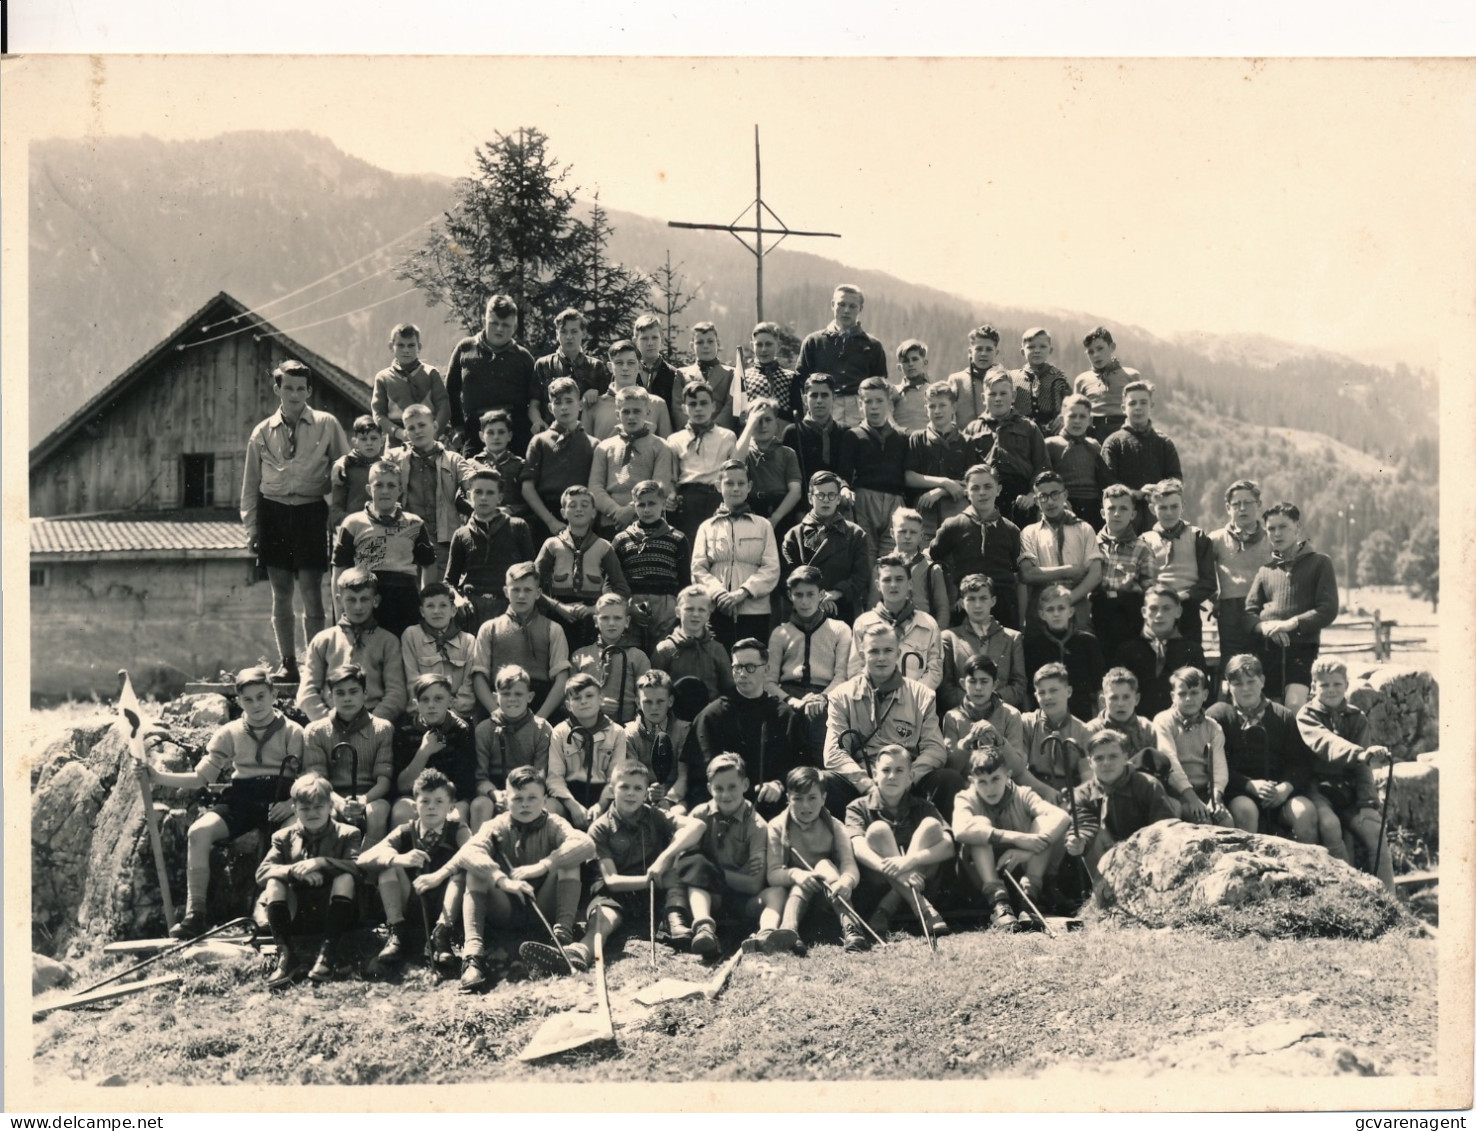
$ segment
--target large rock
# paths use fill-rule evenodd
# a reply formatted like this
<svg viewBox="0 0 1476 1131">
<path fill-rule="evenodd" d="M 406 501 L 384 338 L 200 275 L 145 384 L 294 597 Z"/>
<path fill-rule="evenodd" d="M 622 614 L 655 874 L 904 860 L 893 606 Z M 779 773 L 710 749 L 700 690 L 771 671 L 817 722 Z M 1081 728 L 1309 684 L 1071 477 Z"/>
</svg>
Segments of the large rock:
<svg viewBox="0 0 1476 1131">
<path fill-rule="evenodd" d="M 1394 767 L 1388 810 L 1389 825 L 1392 829 L 1401 830 L 1424 841 L 1432 847 L 1438 846 L 1439 828 L 1439 772 L 1435 759 L 1428 754 L 1422 754 L 1417 761 L 1396 763 Z M 1380 771 L 1377 775 L 1382 792 L 1387 771 Z"/>
<path fill-rule="evenodd" d="M 1331 857 L 1324 849 L 1279 838 L 1174 820 L 1152 824 L 1111 849 L 1101 860 L 1097 899 L 1102 911 L 1153 927 L 1188 926 L 1223 934 L 1257 934 L 1269 937 L 1319 935 L 1373 938 L 1408 918 L 1375 879 Z"/>
<path fill-rule="evenodd" d="M 1350 669 L 1349 699 L 1369 716 L 1371 742 L 1387 746 L 1398 761 L 1411 760 L 1421 753 L 1438 748 L 1439 693 L 1436 681 L 1429 672 L 1405 666 L 1389 664 L 1370 668 Z"/>
</svg>

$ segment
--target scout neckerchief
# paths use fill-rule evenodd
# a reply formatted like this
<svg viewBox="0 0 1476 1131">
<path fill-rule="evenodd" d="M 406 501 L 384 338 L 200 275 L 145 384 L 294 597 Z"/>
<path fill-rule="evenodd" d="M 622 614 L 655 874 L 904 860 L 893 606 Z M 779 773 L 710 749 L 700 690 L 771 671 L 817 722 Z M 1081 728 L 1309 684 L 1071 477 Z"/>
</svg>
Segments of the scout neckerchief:
<svg viewBox="0 0 1476 1131">
<path fill-rule="evenodd" d="M 1154 635 L 1146 624 L 1141 631 L 1141 637 L 1148 642 L 1153 651 L 1155 658 L 1155 676 L 1161 676 L 1167 660 L 1167 652 L 1168 644 L 1173 640 L 1181 638 L 1177 628 L 1173 629 L 1168 637 L 1160 638 Z"/>
<path fill-rule="evenodd" d="M 800 422 L 801 429 L 806 429 L 819 435 L 821 446 L 821 462 L 824 467 L 830 467 L 832 463 L 832 432 L 839 432 L 839 427 L 833 419 L 821 424 L 806 416 Z"/>
<path fill-rule="evenodd" d="M 1286 551 L 1272 551 L 1271 555 L 1272 565 L 1284 566 L 1293 563 L 1306 545 L 1305 539 Z"/>
<path fill-rule="evenodd" d="M 1225 530 L 1236 546 L 1237 552 L 1244 553 L 1248 547 L 1259 543 L 1265 536 L 1265 530 L 1258 520 L 1253 530 L 1248 533 L 1240 531 L 1232 524 L 1227 525 Z"/>
<path fill-rule="evenodd" d="M 649 424 L 642 424 L 639 429 L 627 432 L 622 426 L 617 433 L 624 442 L 624 446 L 620 463 L 621 467 L 628 466 L 637 453 L 636 445 L 639 440 L 651 434 L 651 430 Z"/>
<path fill-rule="evenodd" d="M 709 421 L 703 425 L 689 420 L 687 427 L 693 437 L 691 452 L 700 455 L 702 440 L 707 436 L 713 433 L 716 426 L 716 421 Z"/>
<path fill-rule="evenodd" d="M 697 362 L 700 374 L 704 380 L 709 380 L 708 375 L 716 368 L 721 368 L 721 362 L 717 359 L 713 359 L 704 361 L 699 359 Z"/>
<path fill-rule="evenodd" d="M 664 518 L 658 518 L 656 522 L 649 525 L 638 519 L 626 530 L 634 531 L 639 540 L 636 546 L 636 552 L 638 556 L 645 554 L 648 540 L 665 535 L 669 528 L 668 524 Z"/>
<path fill-rule="evenodd" d="M 571 736 L 577 736 L 584 755 L 585 784 L 593 784 L 593 769 L 596 734 L 606 729 L 611 724 L 601 709 L 590 726 L 585 726 L 576 722 L 571 718 Z"/>
<path fill-rule="evenodd" d="M 469 517 L 468 523 L 473 535 L 473 546 L 480 551 L 480 561 L 476 564 L 484 568 L 490 564 L 493 556 L 493 544 L 502 528 L 508 525 L 508 516 L 500 512 L 485 522 L 474 515 Z M 469 561 L 468 568 L 472 565 Z"/>
<path fill-rule="evenodd" d="M 435 647 L 443 662 L 451 664 L 450 648 L 461 634 L 454 621 L 443 630 L 437 630 L 422 618 L 420 622 L 420 627 L 430 643 Z"/>
<path fill-rule="evenodd" d="M 597 535 L 592 527 L 577 539 L 571 527 L 567 526 L 557 537 L 568 545 L 573 552 L 572 575 L 573 589 L 576 596 L 582 595 L 584 591 L 585 573 L 583 561 L 587 552 L 597 539 Z"/>
<path fill-rule="evenodd" d="M 990 697 L 982 708 L 975 707 L 966 698 L 961 705 L 967 719 L 972 722 L 987 721 L 992 721 L 991 717 L 995 712 L 1002 701 L 998 692 L 991 692 Z"/>
<path fill-rule="evenodd" d="M 284 715 L 274 709 L 272 720 L 258 732 L 243 716 L 242 721 L 243 728 L 247 735 L 255 742 L 255 761 L 257 765 L 263 764 L 263 752 L 265 747 L 277 734 L 285 729 L 286 720 Z"/>
<path fill-rule="evenodd" d="M 350 622 L 346 615 L 338 620 L 337 627 L 347 636 L 351 637 L 354 651 L 364 646 L 367 637 L 373 633 L 378 627 L 376 620 L 372 614 L 367 620 L 357 625 Z"/>
<path fill-rule="evenodd" d="M 889 612 L 884 603 L 878 603 L 875 610 L 880 619 L 897 630 L 899 637 L 904 630 L 903 626 L 909 625 L 915 616 L 917 611 L 913 601 L 910 596 L 896 614 Z"/>
<path fill-rule="evenodd" d="M 1165 529 L 1161 523 L 1155 523 L 1154 531 L 1160 534 L 1167 546 L 1168 552 L 1166 564 L 1174 564 L 1175 554 L 1177 541 L 1188 527 L 1187 521 L 1181 519 L 1172 530 Z"/>
<path fill-rule="evenodd" d="M 509 821 L 509 837 L 512 843 L 511 849 L 507 854 L 509 861 L 514 867 L 528 864 L 526 845 L 529 839 L 542 831 L 546 825 L 549 814 L 545 811 L 529 822 L 522 824 L 513 820 Z"/>
<path fill-rule="evenodd" d="M 980 553 L 982 557 L 987 551 L 988 539 L 988 533 L 990 529 L 996 526 L 1002 516 L 996 509 L 992 517 L 988 518 L 980 517 L 971 505 L 964 513 L 968 515 L 971 521 L 978 527 L 979 534 Z"/>
<path fill-rule="evenodd" d="M 534 720 L 536 714 L 530 709 L 516 720 L 508 720 L 499 706 L 489 717 L 492 724 L 494 740 L 499 767 L 504 774 L 511 768 L 508 755 L 509 733 L 514 737 Z"/>
<path fill-rule="evenodd" d="M 674 767 L 674 753 L 672 740 L 665 727 L 657 728 L 652 726 L 642 713 L 637 715 L 638 736 L 645 738 L 649 745 L 649 756 L 653 773 L 660 783 L 664 783 Z"/>
<path fill-rule="evenodd" d="M 388 516 L 381 516 L 373 507 L 372 501 L 365 506 L 365 512 L 371 521 L 387 528 L 392 529 L 400 523 L 404 513 L 402 507 L 397 503 Z"/>
<path fill-rule="evenodd" d="M 728 518 L 735 521 L 751 513 L 749 502 L 743 501 L 730 508 L 726 503 L 720 504 L 714 515 L 715 518 Z"/>
<path fill-rule="evenodd" d="M 1054 520 L 1042 515 L 1041 522 L 1053 535 L 1058 564 L 1065 564 L 1064 557 L 1064 532 L 1067 525 L 1073 523 L 1073 516 L 1068 512 L 1064 512 L 1059 519 Z"/>
<path fill-rule="evenodd" d="M 803 634 L 803 647 L 801 681 L 807 692 L 810 688 L 812 636 L 825 624 L 827 618 L 823 610 L 819 610 L 808 620 L 802 619 L 796 612 L 790 617 L 791 624 Z"/>
<path fill-rule="evenodd" d="M 287 430 L 286 445 L 287 454 L 285 459 L 289 462 L 295 459 L 297 448 L 297 431 L 304 419 L 308 410 L 304 408 L 293 421 L 288 421 L 279 408 L 278 415 L 282 427 Z"/>
</svg>

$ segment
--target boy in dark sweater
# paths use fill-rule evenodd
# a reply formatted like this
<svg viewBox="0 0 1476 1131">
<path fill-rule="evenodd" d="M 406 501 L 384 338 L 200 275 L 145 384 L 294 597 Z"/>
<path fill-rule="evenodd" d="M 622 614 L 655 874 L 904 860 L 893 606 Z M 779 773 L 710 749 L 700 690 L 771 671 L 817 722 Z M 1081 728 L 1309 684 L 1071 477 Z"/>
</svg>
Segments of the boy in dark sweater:
<svg viewBox="0 0 1476 1131">
<path fill-rule="evenodd" d="M 809 485 L 810 509 L 797 526 L 786 533 L 781 548 L 781 575 L 784 581 L 800 566 L 809 566 L 819 571 L 822 594 L 821 611 L 850 625 L 865 606 L 870 582 L 874 546 L 860 526 L 844 518 L 839 511 L 844 492 L 843 482 L 836 472 L 821 470 L 812 475 Z"/>
<path fill-rule="evenodd" d="M 631 590 L 633 617 L 638 629 L 641 647 L 648 655 L 677 626 L 676 597 L 690 578 L 691 544 L 684 534 L 671 526 L 663 516 L 670 491 L 665 485 L 655 480 L 643 480 L 631 490 L 636 519 L 613 537 L 612 546 Z"/>
<path fill-rule="evenodd" d="M 687 677 L 696 678 L 718 695 L 733 689 L 733 679 L 728 651 L 711 632 L 709 622 L 713 604 L 711 596 L 700 585 L 689 585 L 680 592 L 677 599 L 678 627 L 657 645 L 652 659 L 652 667 L 667 672 L 675 682 Z"/>
<path fill-rule="evenodd" d="M 1070 855 L 1083 857 L 1094 879 L 1102 856 L 1109 848 L 1150 824 L 1173 818 L 1163 787 L 1156 779 L 1130 767 L 1124 736 L 1106 728 L 1092 735 L 1086 745 L 1094 776 L 1074 789 L 1071 799 L 1073 814 L 1072 826 L 1065 836 L 1065 848 Z"/>
<path fill-rule="evenodd" d="M 368 483 L 369 469 L 380 459 L 385 447 L 384 436 L 372 416 L 362 415 L 353 421 L 352 446 L 350 452 L 333 463 L 330 470 L 329 528 L 330 536 L 336 533 L 338 526 L 348 514 L 363 508 L 369 500 Z"/>
<path fill-rule="evenodd" d="M 1126 668 L 1137 678 L 1141 697 L 1140 713 L 1151 718 L 1173 706 L 1168 680 L 1176 669 L 1187 666 L 1203 669 L 1206 665 L 1199 642 L 1185 639 L 1178 629 L 1181 606 L 1179 594 L 1167 585 L 1153 585 L 1145 595 L 1143 610 L 1143 628 L 1138 636 L 1119 645 L 1113 658 L 1113 665 Z"/>
<path fill-rule="evenodd" d="M 997 469 L 1000 487 L 998 505 L 1006 514 L 1015 514 L 1027 522 L 1034 500 L 1026 498 L 1023 506 L 1017 509 L 1017 500 L 1030 495 L 1033 478 L 1049 466 L 1044 437 L 1035 422 L 1015 412 L 1015 386 L 1007 374 L 1000 371 L 986 379 L 986 412 L 967 426 L 963 435 L 975 445 L 976 456 Z"/>
<path fill-rule="evenodd" d="M 1097 691 L 1106 669 L 1100 646 L 1095 636 L 1078 628 L 1072 614 L 1071 592 L 1063 585 L 1049 585 L 1042 591 L 1039 601 L 1039 621 L 1027 628 L 1023 640 L 1025 671 L 1037 672 L 1046 664 L 1065 665 L 1073 691 L 1069 701 L 1070 713 L 1078 719 L 1089 719 L 1096 714 Z"/>
<path fill-rule="evenodd" d="M 1269 665 L 1267 694 L 1282 696 L 1283 703 L 1293 712 L 1307 701 L 1311 670 L 1320 648 L 1320 631 L 1335 622 L 1340 604 L 1333 564 L 1329 556 L 1314 551 L 1302 534 L 1300 509 L 1290 502 L 1280 502 L 1261 513 L 1272 554 L 1271 562 L 1258 570 L 1245 597 L 1245 615 L 1255 621 L 1255 630 L 1264 641 L 1264 655 Z"/>
<path fill-rule="evenodd" d="M 1102 507 L 1102 492 L 1114 481 L 1103 458 L 1101 444 L 1089 434 L 1091 425 L 1090 400 L 1074 394 L 1066 397 L 1062 403 L 1064 425 L 1058 434 L 1046 436 L 1046 446 L 1050 469 L 1060 475 L 1066 485 L 1072 512 L 1099 532 L 1103 527 Z"/>
<path fill-rule="evenodd" d="M 943 567 L 955 602 L 962 579 L 972 574 L 982 574 L 990 579 L 995 602 L 993 611 L 995 619 L 1004 626 L 1018 630 L 1020 626 L 1017 565 L 1021 550 L 1021 529 L 997 510 L 999 482 L 996 471 L 986 464 L 975 464 L 965 474 L 964 481 L 970 504 L 968 510 L 941 523 L 928 551 L 929 557 Z"/>
<path fill-rule="evenodd" d="M 416 781 L 425 769 L 434 769 L 446 776 L 453 790 L 453 811 L 462 824 L 469 823 L 472 800 L 477 796 L 475 733 L 469 721 L 452 709 L 452 686 L 447 676 L 429 672 L 417 678 L 411 689 L 414 709 L 396 730 L 393 749 L 396 792 L 398 796 L 391 811 L 391 827 L 411 819 L 417 808 L 413 792 Z"/>
<path fill-rule="evenodd" d="M 889 387 L 883 377 L 869 377 L 861 383 L 859 393 L 865 414 L 863 422 L 850 429 L 849 465 L 841 472 L 854 491 L 856 523 L 866 532 L 872 546 L 881 555 L 894 549 L 891 527 L 891 513 L 905 502 L 908 443 L 906 435 L 893 427 L 890 421 L 891 404 Z"/>
<path fill-rule="evenodd" d="M 507 611 L 505 588 L 507 571 L 514 563 L 530 561 L 533 556 L 532 536 L 527 523 L 504 512 L 501 506 L 506 482 L 496 468 L 474 465 L 466 486 L 474 514 L 452 535 L 445 581 L 475 608 L 476 628 Z"/>
<path fill-rule="evenodd" d="M 1102 445 L 1102 457 L 1116 481 L 1124 484 L 1132 490 L 1136 511 L 1136 527 L 1142 533 L 1152 526 L 1148 495 L 1143 488 L 1167 479 L 1182 480 L 1183 472 L 1175 445 L 1153 427 L 1151 420 L 1153 388 L 1147 381 L 1132 381 L 1123 389 L 1122 404 L 1125 420 L 1122 428 L 1112 433 Z"/>
<path fill-rule="evenodd" d="M 806 378 L 803 385 L 804 415 L 798 422 L 786 426 L 781 437 L 781 442 L 795 451 L 798 457 L 803 490 L 808 492 L 811 480 L 818 471 L 839 472 L 848 465 L 848 450 L 852 441 L 849 430 L 841 427 L 833 417 L 834 384 L 829 374 L 817 373 Z"/>
<path fill-rule="evenodd" d="M 511 449 L 513 430 L 511 414 L 505 409 L 490 409 L 482 415 L 479 426 L 483 449 L 470 466 L 486 466 L 500 473 L 504 487 L 503 509 L 507 515 L 525 520 L 531 512 L 521 495 L 520 486 L 526 464 L 523 457 Z"/>
</svg>

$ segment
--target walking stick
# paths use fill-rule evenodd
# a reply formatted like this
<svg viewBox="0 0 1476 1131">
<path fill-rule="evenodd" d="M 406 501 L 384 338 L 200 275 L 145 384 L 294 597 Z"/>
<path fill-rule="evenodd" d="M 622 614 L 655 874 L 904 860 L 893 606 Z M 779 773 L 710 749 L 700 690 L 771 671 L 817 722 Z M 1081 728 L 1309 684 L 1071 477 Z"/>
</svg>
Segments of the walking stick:
<svg viewBox="0 0 1476 1131">
<path fill-rule="evenodd" d="M 920 675 L 926 673 L 926 656 L 914 650 L 902 653 L 899 662 L 899 666 L 904 678 L 913 678 L 908 676 L 907 663 L 909 659 L 916 659 Z"/>
<path fill-rule="evenodd" d="M 345 800 L 352 803 L 357 803 L 358 771 L 359 767 L 357 747 L 348 742 L 340 742 L 333 747 L 330 754 L 330 775 L 337 764 L 340 751 L 347 749 L 351 757 L 351 770 L 352 776 L 349 784 L 350 794 Z"/>
<path fill-rule="evenodd" d="M 648 880 L 648 900 L 650 947 L 650 960 L 653 970 L 658 968 L 658 962 L 656 944 L 656 911 L 655 907 L 656 889 L 656 882 L 653 878 Z"/>
<path fill-rule="evenodd" d="M 528 901 L 530 905 L 566 964 L 571 975 L 578 975 L 562 944 L 555 933 L 551 924 L 538 903 L 536 889 L 533 896 Z M 502 850 L 498 848 L 498 857 L 510 879 L 513 870 L 509 859 Z"/>
<path fill-rule="evenodd" d="M 116 982 L 159 961 L 163 958 L 198 944 L 209 938 L 240 926 L 244 924 L 252 928 L 254 939 L 256 930 L 255 922 L 250 916 L 243 916 L 229 921 L 209 930 L 194 938 L 182 941 L 165 948 L 153 955 L 113 975 L 92 984 L 76 992 L 75 996 L 80 996 Z"/>
<path fill-rule="evenodd" d="M 854 907 L 844 897 L 834 893 L 829 893 L 832 901 L 839 904 L 842 910 L 855 919 L 878 944 L 884 947 L 888 945 L 856 911 Z M 802 866 L 811 871 L 815 871 L 798 849 L 791 845 L 790 850 Z"/>
<path fill-rule="evenodd" d="M 135 762 L 135 776 L 139 788 L 159 886 L 166 928 L 172 928 L 177 922 L 164 855 L 158 817 L 154 809 L 151 778 L 141 730 L 142 722 L 138 712 L 139 705 L 126 669 L 119 669 L 120 689 L 118 703 L 121 724 L 126 728 L 130 754 Z"/>
<path fill-rule="evenodd" d="M 1373 866 L 1373 874 L 1377 876 L 1382 854 L 1390 800 L 1392 793 L 1392 782 L 1395 763 L 1391 753 L 1389 757 L 1389 763 L 1385 786 L 1385 795 L 1382 806 L 1381 819 Z"/>
<path fill-rule="evenodd" d="M 924 912 L 920 893 L 918 888 L 909 885 L 924 936 L 934 957 L 938 952 L 936 937 L 932 931 L 928 920 Z"/>
<path fill-rule="evenodd" d="M 1025 892 L 1023 888 L 1011 873 L 1007 870 L 1002 870 L 1001 875 L 1008 880 L 1030 912 L 1040 924 L 1048 937 L 1055 938 L 1056 934 L 1043 915 Z"/>
</svg>

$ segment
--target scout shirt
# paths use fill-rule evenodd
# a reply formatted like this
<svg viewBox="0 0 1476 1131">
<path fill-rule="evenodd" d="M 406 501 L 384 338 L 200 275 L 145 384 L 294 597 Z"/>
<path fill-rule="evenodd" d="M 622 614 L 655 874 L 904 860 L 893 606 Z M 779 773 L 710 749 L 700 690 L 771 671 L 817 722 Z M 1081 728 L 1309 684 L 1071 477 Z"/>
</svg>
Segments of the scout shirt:
<svg viewBox="0 0 1476 1131">
<path fill-rule="evenodd" d="M 550 741 L 547 779 L 549 796 L 562 800 L 572 800 L 573 796 L 567 784 L 570 780 L 591 785 L 608 783 L 611 768 L 626 757 L 625 733 L 622 727 L 601 713 L 592 727 L 585 727 L 569 717 L 554 727 Z"/>
<path fill-rule="evenodd" d="M 331 489 L 330 474 L 332 463 L 349 452 L 349 445 L 341 424 L 332 414 L 305 406 L 296 422 L 289 425 L 279 410 L 255 427 L 248 439 L 240 501 L 241 520 L 249 537 L 256 537 L 258 530 L 258 506 L 261 497 L 291 506 L 323 501 Z"/>
<path fill-rule="evenodd" d="M 445 633 L 438 634 L 423 622 L 406 629 L 401 636 L 401 652 L 407 686 L 412 684 L 421 674 L 440 674 L 451 680 L 453 698 L 452 709 L 463 714 L 469 714 L 475 710 L 476 702 L 470 668 L 476 640 L 470 633 L 457 629 L 453 623 Z"/>
<path fill-rule="evenodd" d="M 588 834 L 594 845 L 596 860 L 611 860 L 617 874 L 629 876 L 643 874 L 655 859 L 675 838 L 678 828 L 677 818 L 649 803 L 644 803 L 630 818 L 623 817 L 613 806 L 590 824 Z"/>
<path fill-rule="evenodd" d="M 293 764 L 300 768 L 303 763 L 305 740 L 303 728 L 274 709 L 272 720 L 261 730 L 254 730 L 243 716 L 226 723 L 215 731 L 208 742 L 205 754 L 194 770 L 208 781 L 238 781 L 282 776 L 284 762 L 291 777 Z"/>
<path fill-rule="evenodd" d="M 888 807 L 882 799 L 879 788 L 874 786 L 867 794 L 851 801 L 846 807 L 845 828 L 852 838 L 865 839 L 868 830 L 873 823 L 881 822 L 892 830 L 898 847 L 906 853 L 922 821 L 930 818 L 938 822 L 949 836 L 948 825 L 937 808 L 926 799 L 915 797 L 909 792 L 905 792 L 894 807 Z"/>
<path fill-rule="evenodd" d="M 877 752 L 885 745 L 898 744 L 913 752 L 914 777 L 918 778 L 947 761 L 935 707 L 935 695 L 926 685 L 895 673 L 877 688 L 865 673 L 846 681 L 829 696 L 824 761 L 826 770 L 841 775 L 861 792 Z M 842 745 L 842 735 L 852 729 L 867 739 L 859 755 L 866 768 Z"/>
<path fill-rule="evenodd" d="M 312 723 L 305 730 L 303 773 L 316 772 L 327 778 L 339 795 L 361 797 L 376 785 L 380 778 L 392 782 L 394 758 L 393 753 L 394 726 L 390 722 L 362 711 L 352 722 L 344 723 L 336 712 Z M 355 779 L 355 758 L 346 752 L 334 753 L 335 748 L 345 742 L 357 752 L 357 775 Z"/>
<path fill-rule="evenodd" d="M 726 873 L 734 872 L 750 878 L 757 884 L 755 891 L 763 887 L 767 879 L 768 825 L 758 814 L 752 803 L 744 799 L 732 816 L 721 813 L 715 801 L 709 800 L 697 805 L 688 815 L 704 823 L 705 829 L 699 848 L 700 854 Z"/>
<path fill-rule="evenodd" d="M 549 753 L 553 727 L 530 708 L 519 719 L 509 720 L 499 708 L 476 726 L 474 739 L 477 756 L 477 783 L 489 782 L 498 788 L 504 788 L 507 774 L 518 766 L 531 766 L 547 774 Z"/>
</svg>

